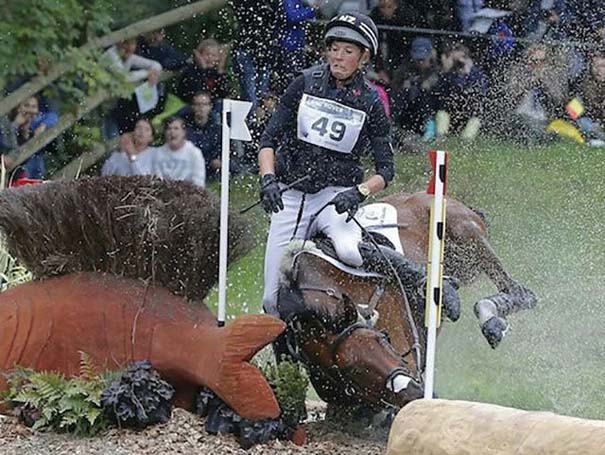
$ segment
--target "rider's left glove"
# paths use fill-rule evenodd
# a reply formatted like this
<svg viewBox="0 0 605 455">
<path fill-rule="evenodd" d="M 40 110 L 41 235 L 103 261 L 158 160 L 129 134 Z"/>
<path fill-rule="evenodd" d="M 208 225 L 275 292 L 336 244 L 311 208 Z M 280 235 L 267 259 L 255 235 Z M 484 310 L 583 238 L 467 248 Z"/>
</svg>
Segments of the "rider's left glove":
<svg viewBox="0 0 605 455">
<path fill-rule="evenodd" d="M 330 202 L 330 204 L 335 206 L 336 212 L 340 214 L 347 212 L 348 214 L 346 222 L 349 223 L 357 211 L 361 202 L 365 201 L 365 196 L 361 194 L 357 187 L 353 187 L 337 194 Z"/>
</svg>

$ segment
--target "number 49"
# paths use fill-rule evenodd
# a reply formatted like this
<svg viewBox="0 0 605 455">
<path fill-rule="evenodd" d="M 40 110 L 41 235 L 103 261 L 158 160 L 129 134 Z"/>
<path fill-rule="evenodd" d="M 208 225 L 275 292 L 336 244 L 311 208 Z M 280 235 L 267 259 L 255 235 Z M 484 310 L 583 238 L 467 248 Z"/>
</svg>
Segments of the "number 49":
<svg viewBox="0 0 605 455">
<path fill-rule="evenodd" d="M 329 133 L 329 138 L 336 141 L 340 141 L 343 139 L 346 129 L 346 125 L 339 121 L 335 121 L 331 122 L 327 117 L 321 117 L 312 124 L 311 128 L 319 133 L 322 137 Z"/>
</svg>

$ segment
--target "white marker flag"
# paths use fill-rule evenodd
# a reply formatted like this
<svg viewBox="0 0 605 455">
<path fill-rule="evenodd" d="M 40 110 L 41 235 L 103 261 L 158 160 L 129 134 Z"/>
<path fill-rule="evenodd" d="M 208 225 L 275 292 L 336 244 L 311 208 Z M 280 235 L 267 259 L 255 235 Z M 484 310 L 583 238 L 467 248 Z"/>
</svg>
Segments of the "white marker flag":
<svg viewBox="0 0 605 455">
<path fill-rule="evenodd" d="M 251 136 L 246 123 L 246 118 L 252 106 L 250 102 L 227 99 L 223 99 L 222 114 L 222 144 L 221 167 L 221 201 L 220 224 L 219 263 L 219 291 L 218 314 L 218 325 L 221 326 L 225 325 L 226 304 L 227 267 L 228 245 L 228 217 L 229 197 L 230 139 L 246 141 L 251 141 Z"/>
</svg>

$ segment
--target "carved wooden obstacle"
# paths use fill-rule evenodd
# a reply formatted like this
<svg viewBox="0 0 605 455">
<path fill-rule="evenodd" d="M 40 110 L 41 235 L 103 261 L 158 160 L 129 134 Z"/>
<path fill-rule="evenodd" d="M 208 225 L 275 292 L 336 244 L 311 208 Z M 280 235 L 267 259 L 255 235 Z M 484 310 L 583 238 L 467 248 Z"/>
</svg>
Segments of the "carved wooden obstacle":
<svg viewBox="0 0 605 455">
<path fill-rule="evenodd" d="M 534 455 L 594 455 L 604 453 L 605 441 L 605 422 L 566 417 L 547 412 L 530 412 L 488 404 L 459 401 L 437 400 L 417 400 L 404 407 L 397 416 L 391 428 L 387 452 L 388 455 L 509 455 L 513 454 Z"/>
<path fill-rule="evenodd" d="M 187 304 L 184 299 L 162 288 L 147 287 L 140 281 L 93 273 L 79 273 L 22 285 L 0 294 L 0 373 L 5 373 L 17 365 L 38 370 L 51 370 L 74 376 L 79 372 L 79 350 L 88 353 L 98 365 L 111 370 L 123 368 L 130 361 L 147 359 L 176 390 L 175 401 L 192 405 L 195 391 L 202 386 L 209 387 L 242 417 L 255 420 L 279 417 L 280 410 L 272 390 L 259 370 L 248 362 L 256 352 L 269 343 L 284 330 L 284 323 L 275 318 L 263 315 L 242 316 L 222 329 L 217 327 L 215 317 L 206 306 Z M 0 389 L 7 386 L 0 378 Z"/>
</svg>

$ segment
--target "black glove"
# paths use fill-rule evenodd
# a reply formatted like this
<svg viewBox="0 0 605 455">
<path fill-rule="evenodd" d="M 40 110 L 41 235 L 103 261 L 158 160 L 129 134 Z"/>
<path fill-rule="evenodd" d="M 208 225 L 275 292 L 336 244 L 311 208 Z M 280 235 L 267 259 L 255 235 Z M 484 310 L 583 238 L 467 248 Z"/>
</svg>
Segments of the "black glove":
<svg viewBox="0 0 605 455">
<path fill-rule="evenodd" d="M 284 207 L 279 186 L 276 179 L 275 175 L 271 174 L 266 174 L 260 178 L 260 196 L 263 208 L 267 214 L 271 214 L 272 212 L 276 213 L 283 209 Z"/>
<path fill-rule="evenodd" d="M 328 203 L 334 205 L 337 213 L 341 214 L 348 211 L 348 215 L 346 222 L 350 221 L 357 211 L 360 203 L 364 201 L 365 197 L 358 191 L 357 187 L 354 187 L 339 193 Z"/>
</svg>

